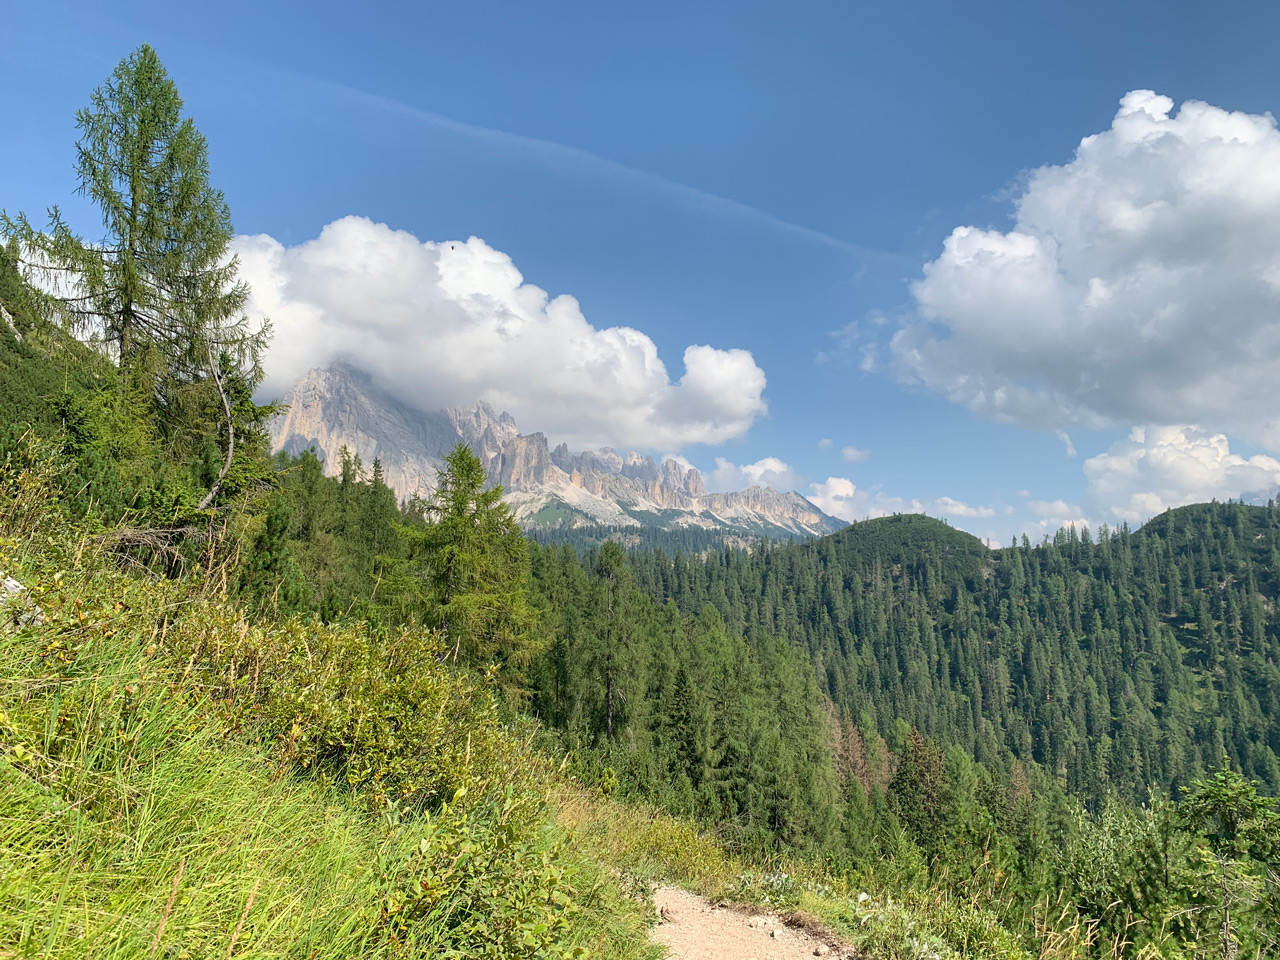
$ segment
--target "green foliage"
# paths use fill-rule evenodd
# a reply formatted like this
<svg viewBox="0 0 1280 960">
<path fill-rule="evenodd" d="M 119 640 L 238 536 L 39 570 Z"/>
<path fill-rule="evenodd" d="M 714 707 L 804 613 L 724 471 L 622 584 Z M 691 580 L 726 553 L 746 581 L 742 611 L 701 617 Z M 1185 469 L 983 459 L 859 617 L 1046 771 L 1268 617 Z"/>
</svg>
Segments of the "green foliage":
<svg viewBox="0 0 1280 960">
<path fill-rule="evenodd" d="M 672 522 L 687 519 L 687 515 L 677 511 L 646 515 L 642 512 L 630 511 L 643 526 L 620 526 L 600 523 L 561 503 L 552 503 L 525 520 L 525 533 L 531 539 L 546 546 L 568 544 L 583 553 L 598 550 L 606 541 L 614 541 L 629 551 L 661 551 L 669 555 L 679 552 L 695 555 L 732 548 L 747 548 L 764 539 L 775 541 L 809 540 L 809 536 L 800 536 L 785 528 L 762 524 L 759 528 L 726 530 L 715 526 L 709 528 Z M 722 521 L 708 516 L 716 525 Z"/>
<path fill-rule="evenodd" d="M 82 135 L 76 149 L 80 191 L 99 207 L 105 234 L 88 244 L 70 230 L 54 206 L 48 231 L 36 231 L 24 215 L 0 217 L 0 228 L 16 242 L 28 270 L 54 281 L 60 296 L 28 294 L 60 314 L 71 331 L 102 338 L 119 367 L 120 405 L 135 406 L 154 419 L 173 455 L 187 463 L 204 457 L 210 444 L 221 453 L 203 481 L 208 493 L 196 504 L 201 510 L 213 504 L 218 494 L 234 496 L 255 476 L 252 463 L 261 457 L 265 414 L 247 398 L 262 376 L 257 362 L 265 345 L 266 328 L 255 330 L 241 313 L 249 291 L 237 278 L 238 261 L 227 255 L 232 232 L 230 213 L 222 194 L 209 185 L 207 144 L 190 119 L 181 116 L 183 103 L 153 48 L 144 44 L 123 60 L 75 118 Z M 251 449 L 236 457 L 237 434 Z"/>
<path fill-rule="evenodd" d="M 1271 954 L 1280 946 L 1280 818 L 1274 799 L 1259 795 L 1257 782 L 1246 779 L 1224 764 L 1215 774 L 1194 784 L 1178 807 L 1179 824 L 1203 839 L 1201 863 L 1212 870 L 1214 890 L 1209 913 L 1216 921 L 1221 956 L 1232 959 L 1242 950 L 1256 955 Z"/>
<path fill-rule="evenodd" d="M 893 744 L 894 733 L 913 727 L 945 748 L 954 745 L 1006 779 L 1016 758 L 1036 790 L 1075 793 L 1096 810 L 1112 791 L 1137 804 L 1154 787 L 1169 796 L 1215 766 L 1224 749 L 1238 769 L 1274 790 L 1280 788 L 1280 611 L 1268 600 L 1280 586 L 1280 512 L 1273 507 L 1209 504 L 1170 512 L 1138 531 L 1104 530 L 1094 537 L 1067 530 L 1037 547 L 1024 543 L 993 552 L 969 536 L 925 518 L 893 517 L 861 523 L 817 542 L 707 555 L 702 561 L 640 553 L 633 560 L 637 584 L 693 615 L 709 603 L 720 611 L 730 632 L 748 638 L 783 637 L 806 654 L 829 699 L 849 717 L 869 717 L 868 733 Z"/>
<path fill-rule="evenodd" d="M 256 723 L 281 743 L 282 757 L 304 769 L 347 782 L 378 806 L 390 802 L 419 811 L 478 786 L 474 772 L 501 769 L 504 760 L 523 757 L 523 771 L 506 777 L 507 783 L 527 783 L 538 767 L 528 750 L 499 727 L 494 700 L 487 691 L 461 680 L 441 663 L 438 637 L 422 630 L 370 633 L 363 624 L 353 622 L 323 627 L 297 619 L 257 626 L 246 622 L 235 606 L 213 606 L 204 610 L 199 629 L 186 633 L 174 646 L 174 656 L 185 661 L 211 694 L 223 704 L 233 725 Z"/>
<path fill-rule="evenodd" d="M 1248 780 L 1225 764 L 1209 778 L 1197 781 L 1185 791 L 1188 797 L 1179 805 L 1179 814 L 1188 828 L 1204 836 L 1213 854 L 1218 857 L 1237 861 L 1252 860 L 1265 864 L 1280 861 L 1280 813 L 1275 812 L 1275 800 L 1257 794 L 1258 782 Z"/>
<path fill-rule="evenodd" d="M 7 320 L 0 318 L 0 336 L 14 342 L 28 335 L 40 325 L 42 319 L 41 311 L 42 303 L 35 291 L 31 290 L 22 276 L 21 269 L 20 247 L 15 239 L 10 239 L 8 243 L 0 245 L 0 305 L 8 316 Z"/>
<path fill-rule="evenodd" d="M 542 805 L 508 788 L 479 807 L 471 806 L 459 817 L 447 803 L 436 817 L 426 817 L 407 852 L 385 872 L 390 880 L 384 899 L 386 920 L 396 944 L 404 949 L 442 957 L 512 957 L 565 958 L 582 956 L 583 948 L 572 945 L 573 926 L 583 908 L 573 899 L 573 876 L 565 867 L 562 848 L 548 845 L 536 829 L 546 818 Z"/>
<path fill-rule="evenodd" d="M 131 575 L 116 568 L 57 504 L 57 463 L 36 456 L 0 471 L 0 568 L 23 579 L 45 614 L 43 623 L 19 627 L 0 617 L 0 810 L 0 952 L 67 957 L 130 957 L 147 955 L 324 957 L 573 957 L 586 951 L 623 957 L 646 955 L 638 909 L 561 842 L 546 805 L 550 768 L 528 752 L 526 741 L 496 720 L 490 694 L 437 661 L 425 634 L 382 636 L 352 624 L 335 627 L 253 621 L 226 600 L 215 579 L 186 581 Z"/>
<path fill-rule="evenodd" d="M 423 530 L 416 556 L 426 569 L 430 614 L 453 658 L 478 666 L 497 664 L 526 665 L 535 651 L 535 616 L 526 599 L 527 569 L 526 542 L 509 507 L 501 500 L 501 487 L 486 488 L 487 482 L 482 463 L 468 447 L 460 443 L 445 459 L 445 467 L 437 477 L 437 489 L 423 511 L 430 522 Z"/>
<path fill-rule="evenodd" d="M 900 756 L 898 769 L 889 787 L 891 810 L 916 843 L 926 851 L 934 852 L 944 836 L 944 819 L 948 810 L 950 799 L 943 752 L 913 728 Z"/>
<path fill-rule="evenodd" d="M 549 639 L 547 649 L 532 667 L 533 711 L 561 734 L 563 744 L 577 750 L 590 780 L 608 770 L 618 779 L 617 793 L 712 822 L 736 844 L 763 850 L 780 843 L 807 850 L 822 849 L 835 838 L 838 789 L 828 739 L 828 724 L 809 667 L 776 641 L 754 647 L 727 633 L 722 616 L 709 606 L 697 616 L 682 616 L 673 605 L 659 605 L 635 585 L 632 566 L 618 546 L 611 542 L 583 558 L 568 547 L 538 549 L 533 553 L 533 581 Z"/>
<path fill-rule="evenodd" d="M 195 371 L 208 374 L 206 348 L 242 350 L 240 360 L 255 363 L 258 343 L 235 316 L 247 300 L 247 287 L 235 280 L 237 264 L 225 256 L 233 232 L 228 208 L 221 193 L 208 184 L 208 145 L 189 118 L 181 117 L 183 101 L 152 47 L 144 44 L 123 60 L 75 118 L 82 135 L 76 147 L 80 191 L 99 207 L 105 233 L 101 241 L 86 245 L 75 237 L 54 210 L 49 234 L 35 234 L 21 218 L 8 224 L 21 240 L 44 256 L 46 269 L 70 274 L 84 292 L 65 301 L 67 311 L 80 324 L 101 324 L 124 373 L 145 367 L 148 353 L 155 352 L 169 374 L 190 382 Z"/>
<path fill-rule="evenodd" d="M 1159 803 L 1140 810 L 1113 800 L 1094 818 L 1081 814 L 1073 839 L 1055 859 L 1057 881 L 1070 896 L 1077 912 L 1091 922 L 1089 939 L 1119 955 L 1138 955 L 1141 945 L 1191 938 L 1195 933 L 1189 915 L 1170 908 L 1175 900 L 1183 907 L 1195 897 L 1193 890 L 1185 888 L 1185 877 L 1174 875 L 1173 864 L 1184 862 L 1190 849 L 1185 837 L 1178 834 L 1173 825 L 1173 812 L 1168 803 Z"/>
</svg>

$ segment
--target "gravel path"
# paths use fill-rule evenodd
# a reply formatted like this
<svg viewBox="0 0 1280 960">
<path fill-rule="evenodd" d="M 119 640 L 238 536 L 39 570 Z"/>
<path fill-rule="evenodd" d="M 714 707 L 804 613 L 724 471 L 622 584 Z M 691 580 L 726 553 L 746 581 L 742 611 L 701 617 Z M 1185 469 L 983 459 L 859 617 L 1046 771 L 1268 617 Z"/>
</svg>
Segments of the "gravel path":
<svg viewBox="0 0 1280 960">
<path fill-rule="evenodd" d="M 796 927 L 788 927 L 783 919 L 776 914 L 745 912 L 721 906 L 713 906 L 703 898 L 678 888 L 664 887 L 655 891 L 655 904 L 660 920 L 653 933 L 655 941 L 665 946 L 671 960 L 811 960 L 815 957 L 825 957 L 831 960 L 852 955 L 832 939 L 818 937 Z"/>
</svg>

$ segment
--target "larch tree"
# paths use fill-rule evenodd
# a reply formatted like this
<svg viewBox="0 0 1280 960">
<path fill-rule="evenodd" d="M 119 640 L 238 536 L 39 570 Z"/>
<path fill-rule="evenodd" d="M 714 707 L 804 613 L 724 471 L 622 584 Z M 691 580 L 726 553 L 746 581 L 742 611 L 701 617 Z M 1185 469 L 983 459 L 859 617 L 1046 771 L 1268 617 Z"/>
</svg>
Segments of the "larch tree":
<svg viewBox="0 0 1280 960">
<path fill-rule="evenodd" d="M 47 231 L 36 231 L 24 214 L 0 220 L 3 231 L 19 241 L 28 271 L 41 277 L 43 287 L 58 292 L 49 302 L 72 332 L 100 338 L 118 364 L 122 385 L 136 396 L 146 397 L 172 438 L 206 433 L 214 420 L 225 460 L 200 508 L 211 506 L 234 463 L 237 421 L 261 419 L 244 399 L 260 379 L 259 359 L 267 338 L 267 325 L 254 326 L 243 313 L 249 292 L 228 249 L 234 232 L 224 195 L 210 185 L 207 141 L 189 117 L 182 116 L 183 100 L 153 48 L 144 44 L 120 62 L 75 118 L 81 134 L 77 147 L 78 192 L 94 202 L 102 215 L 102 238 L 88 242 L 74 232 L 54 206 Z"/>
</svg>

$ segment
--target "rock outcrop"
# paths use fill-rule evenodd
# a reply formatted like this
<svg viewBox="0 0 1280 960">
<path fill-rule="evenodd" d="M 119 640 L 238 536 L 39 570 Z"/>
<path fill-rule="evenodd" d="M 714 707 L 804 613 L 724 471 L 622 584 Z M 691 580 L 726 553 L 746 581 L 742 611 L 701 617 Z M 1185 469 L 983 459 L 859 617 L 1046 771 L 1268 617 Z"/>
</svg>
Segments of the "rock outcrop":
<svg viewBox="0 0 1280 960">
<path fill-rule="evenodd" d="M 0 572 L 0 622 L 7 621 L 17 627 L 38 626 L 44 623 L 45 618 L 42 610 L 31 598 L 29 590 L 18 581 Z"/>
<path fill-rule="evenodd" d="M 796 536 L 821 535 L 844 526 L 797 493 L 758 487 L 739 492 L 707 494 L 700 472 L 670 458 L 660 463 L 636 452 L 621 453 L 610 448 L 572 453 L 564 443 L 552 449 L 542 433 L 521 434 L 509 413 L 498 414 L 485 402 L 429 413 L 418 412 L 378 387 L 369 376 L 341 364 L 308 373 L 286 396 L 287 409 L 272 422 L 273 448 L 295 453 L 314 447 L 331 474 L 337 472 L 344 447 L 368 467 L 378 458 L 387 484 L 403 497 L 431 494 L 444 456 L 460 441 L 469 445 L 480 458 L 492 483 L 503 486 L 505 497 L 524 526 L 597 523 L 615 526 L 676 528 L 688 525 L 746 535 Z"/>
</svg>

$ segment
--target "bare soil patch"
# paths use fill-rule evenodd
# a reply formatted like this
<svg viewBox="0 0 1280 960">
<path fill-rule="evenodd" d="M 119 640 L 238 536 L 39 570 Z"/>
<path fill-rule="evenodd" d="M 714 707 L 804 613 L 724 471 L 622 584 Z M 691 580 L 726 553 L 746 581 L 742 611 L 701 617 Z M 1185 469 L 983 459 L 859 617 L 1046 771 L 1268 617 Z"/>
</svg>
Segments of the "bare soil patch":
<svg viewBox="0 0 1280 960">
<path fill-rule="evenodd" d="M 653 931 L 654 940 L 665 946 L 671 960 L 811 960 L 815 957 L 825 957 L 831 960 L 854 956 L 838 940 L 813 929 L 811 925 L 800 925 L 777 913 L 748 910 L 713 904 L 698 895 L 673 887 L 658 888 L 654 896 L 659 922 Z"/>
</svg>

